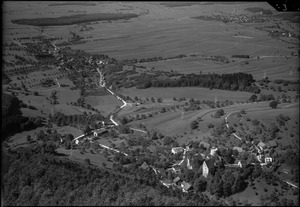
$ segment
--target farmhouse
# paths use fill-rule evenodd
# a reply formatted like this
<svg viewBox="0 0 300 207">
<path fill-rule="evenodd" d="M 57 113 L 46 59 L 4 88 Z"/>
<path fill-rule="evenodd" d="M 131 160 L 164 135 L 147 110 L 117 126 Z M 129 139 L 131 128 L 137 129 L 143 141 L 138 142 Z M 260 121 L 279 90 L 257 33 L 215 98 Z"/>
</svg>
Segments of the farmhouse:
<svg viewBox="0 0 300 207">
<path fill-rule="evenodd" d="M 188 183 L 184 181 L 181 183 L 181 185 L 183 192 L 187 192 L 191 187 L 191 184 Z"/>
<path fill-rule="evenodd" d="M 97 137 L 103 134 L 108 132 L 108 130 L 104 129 L 98 129 L 93 132 L 94 137 Z"/>
<path fill-rule="evenodd" d="M 180 181 L 180 177 L 177 176 L 174 180 L 173 178 L 173 183 L 178 184 L 176 183 Z"/>
<path fill-rule="evenodd" d="M 212 149 L 211 147 L 210 154 L 211 156 L 215 156 L 217 151 L 218 151 L 218 148 L 213 147 Z"/>
<path fill-rule="evenodd" d="M 233 150 L 236 150 L 240 153 L 244 152 L 243 148 L 239 147 L 233 147 Z"/>
<path fill-rule="evenodd" d="M 205 149 L 209 149 L 210 148 L 210 144 L 206 142 L 202 141 L 201 141 L 199 145 L 200 148 L 201 146 L 202 145 Z"/>
<path fill-rule="evenodd" d="M 149 169 L 149 167 L 147 163 L 146 162 L 142 162 L 144 163 L 139 167 L 145 170 Z"/>
<path fill-rule="evenodd" d="M 176 154 L 180 152 L 183 152 L 183 148 L 181 147 L 175 147 L 173 148 L 172 148 L 171 152 L 174 154 Z"/>
<path fill-rule="evenodd" d="M 277 147 L 277 142 L 275 140 L 271 140 L 266 144 L 268 148 L 273 148 Z"/>
<path fill-rule="evenodd" d="M 207 178 L 208 174 L 210 174 L 214 175 L 215 171 L 215 169 L 214 160 L 212 159 L 208 160 L 206 160 L 204 161 L 202 166 L 203 170 L 203 174 L 202 175 Z"/>
<path fill-rule="evenodd" d="M 260 142 L 259 144 L 258 142 L 258 146 L 262 151 L 266 146 L 266 144 L 262 142 Z"/>
</svg>

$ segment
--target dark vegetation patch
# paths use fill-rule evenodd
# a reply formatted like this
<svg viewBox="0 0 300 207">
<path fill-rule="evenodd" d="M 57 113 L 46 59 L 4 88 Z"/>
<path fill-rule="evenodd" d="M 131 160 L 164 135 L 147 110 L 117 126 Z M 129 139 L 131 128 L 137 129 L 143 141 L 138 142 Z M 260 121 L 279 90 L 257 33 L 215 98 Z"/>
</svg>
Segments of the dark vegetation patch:
<svg viewBox="0 0 300 207">
<path fill-rule="evenodd" d="M 180 7 L 187 6 L 198 5 L 201 3 L 199 2 L 169 2 L 165 3 L 161 3 L 159 4 L 167 7 Z"/>
<path fill-rule="evenodd" d="M 25 130 L 29 130 L 33 129 L 42 125 L 42 120 L 39 118 L 30 118 L 22 116 L 21 110 L 19 109 L 25 105 L 16 97 L 12 96 L 8 94 L 2 93 L 2 141 L 4 141 L 7 137 L 9 135 L 20 132 Z"/>
<path fill-rule="evenodd" d="M 248 11 L 253 13 L 262 12 L 262 14 L 267 15 L 273 14 L 272 13 L 272 11 L 271 10 L 258 7 L 252 7 L 250 8 L 246 8 L 245 11 Z"/>
<path fill-rule="evenodd" d="M 131 13 L 123 14 L 103 13 L 94 13 L 90 14 L 82 14 L 67 16 L 63 16 L 55 18 L 44 18 L 26 19 L 22 19 L 12 20 L 12 23 L 25 25 L 40 26 L 50 26 L 69 25 L 96 21 L 113 20 L 128 19 L 139 16 L 136 14 Z"/>
<path fill-rule="evenodd" d="M 73 5 L 88 6 L 95 6 L 96 4 L 97 3 L 87 2 L 65 2 L 61 3 L 52 3 L 47 6 L 68 6 L 66 5 L 70 6 Z"/>
<path fill-rule="evenodd" d="M 280 13 L 273 16 L 280 18 L 280 19 L 289 21 L 293 23 L 299 23 L 300 19 L 300 13 L 296 12 L 283 12 L 285 13 Z"/>
</svg>

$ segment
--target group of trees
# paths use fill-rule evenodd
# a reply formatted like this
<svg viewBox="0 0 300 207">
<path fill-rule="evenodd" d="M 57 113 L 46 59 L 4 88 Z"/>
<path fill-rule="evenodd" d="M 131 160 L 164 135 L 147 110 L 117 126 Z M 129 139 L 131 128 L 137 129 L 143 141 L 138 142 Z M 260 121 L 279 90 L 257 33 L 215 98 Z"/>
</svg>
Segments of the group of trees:
<svg viewBox="0 0 300 207">
<path fill-rule="evenodd" d="M 197 74 L 199 75 L 194 74 L 182 75 L 177 79 L 154 79 L 153 76 L 146 75 L 144 74 L 140 79 L 136 79 L 136 83 L 138 88 L 161 87 L 203 87 L 213 89 L 231 90 L 234 91 L 238 90 L 256 93 L 260 93 L 260 89 L 256 86 L 251 85 L 254 81 L 254 80 L 251 74 L 239 73 L 235 73 L 231 74 L 221 74 L 223 75 L 215 74 Z"/>
<path fill-rule="evenodd" d="M 54 116 L 50 116 L 50 121 L 54 123 L 58 126 L 75 125 L 90 125 L 94 128 L 99 128 L 98 125 L 97 123 L 96 125 L 96 121 L 105 121 L 106 119 L 105 117 L 100 114 L 97 114 L 89 115 L 85 113 L 78 115 L 79 114 L 70 115 L 66 115 L 60 112 L 56 112 Z"/>
</svg>

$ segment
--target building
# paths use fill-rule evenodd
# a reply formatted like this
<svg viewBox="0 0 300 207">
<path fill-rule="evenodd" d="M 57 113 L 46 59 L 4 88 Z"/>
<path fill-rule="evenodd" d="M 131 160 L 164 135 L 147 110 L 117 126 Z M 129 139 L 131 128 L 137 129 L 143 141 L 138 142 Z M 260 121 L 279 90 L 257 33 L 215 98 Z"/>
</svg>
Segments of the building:
<svg viewBox="0 0 300 207">
<path fill-rule="evenodd" d="M 183 192 L 188 192 L 188 190 L 193 186 L 191 184 L 184 181 L 181 183 L 181 185 Z"/>
<path fill-rule="evenodd" d="M 172 184 L 173 185 L 172 181 L 168 179 L 164 179 L 160 181 L 163 185 L 169 188 Z"/>
<path fill-rule="evenodd" d="M 149 167 L 147 163 L 146 162 L 142 162 L 144 163 L 139 167 L 145 170 L 149 169 Z"/>
<path fill-rule="evenodd" d="M 213 147 L 212 149 L 211 147 L 210 154 L 211 156 L 215 156 L 218 150 L 218 148 Z"/>
<path fill-rule="evenodd" d="M 177 176 L 174 180 L 173 178 L 173 183 L 176 184 L 180 181 L 180 177 Z"/>
<path fill-rule="evenodd" d="M 272 158 L 270 157 L 265 157 L 265 163 L 271 163 L 272 162 Z"/>
<path fill-rule="evenodd" d="M 266 146 L 266 144 L 262 142 L 260 142 L 259 144 L 258 142 L 258 146 L 262 151 Z"/>
<path fill-rule="evenodd" d="M 104 129 L 96 129 L 98 130 L 94 130 L 93 133 L 94 137 L 97 137 L 103 134 L 108 132 L 108 130 Z"/>
<path fill-rule="evenodd" d="M 214 160 L 212 159 L 208 159 L 210 160 L 205 160 L 203 163 L 202 168 L 203 174 L 201 174 L 205 177 L 207 177 L 209 173 L 210 174 L 214 175 L 215 171 L 215 169 Z"/>
<path fill-rule="evenodd" d="M 271 140 L 266 144 L 268 148 L 274 148 L 278 146 L 276 141 L 275 140 Z"/>
<path fill-rule="evenodd" d="M 240 153 L 244 152 L 243 148 L 239 147 L 233 147 L 233 150 L 236 150 Z M 253 150 L 253 147 L 252 148 Z M 251 149 L 250 148 L 250 150 L 251 150 Z"/>
<path fill-rule="evenodd" d="M 206 142 L 202 141 L 201 141 L 199 145 L 200 148 L 201 144 L 205 149 L 209 149 L 210 148 L 210 144 Z"/>
<path fill-rule="evenodd" d="M 183 152 L 184 149 L 181 147 L 175 147 L 173 148 L 172 148 L 171 152 L 174 154 L 176 154 L 180 152 Z"/>
<path fill-rule="evenodd" d="M 237 164 L 238 167 L 242 168 L 242 167 L 247 165 L 247 162 L 244 160 L 236 160 L 234 164 Z"/>
</svg>

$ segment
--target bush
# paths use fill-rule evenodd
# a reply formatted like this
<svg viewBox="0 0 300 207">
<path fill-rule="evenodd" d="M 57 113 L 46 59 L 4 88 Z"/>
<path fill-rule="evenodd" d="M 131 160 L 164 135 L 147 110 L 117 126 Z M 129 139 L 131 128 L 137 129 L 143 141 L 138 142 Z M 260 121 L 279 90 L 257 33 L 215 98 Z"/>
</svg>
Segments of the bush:
<svg viewBox="0 0 300 207">
<path fill-rule="evenodd" d="M 198 122 L 195 120 L 191 122 L 190 126 L 192 130 L 196 129 L 198 126 Z"/>
<path fill-rule="evenodd" d="M 208 128 L 213 128 L 215 126 L 211 123 L 209 123 L 208 126 Z"/>
</svg>

